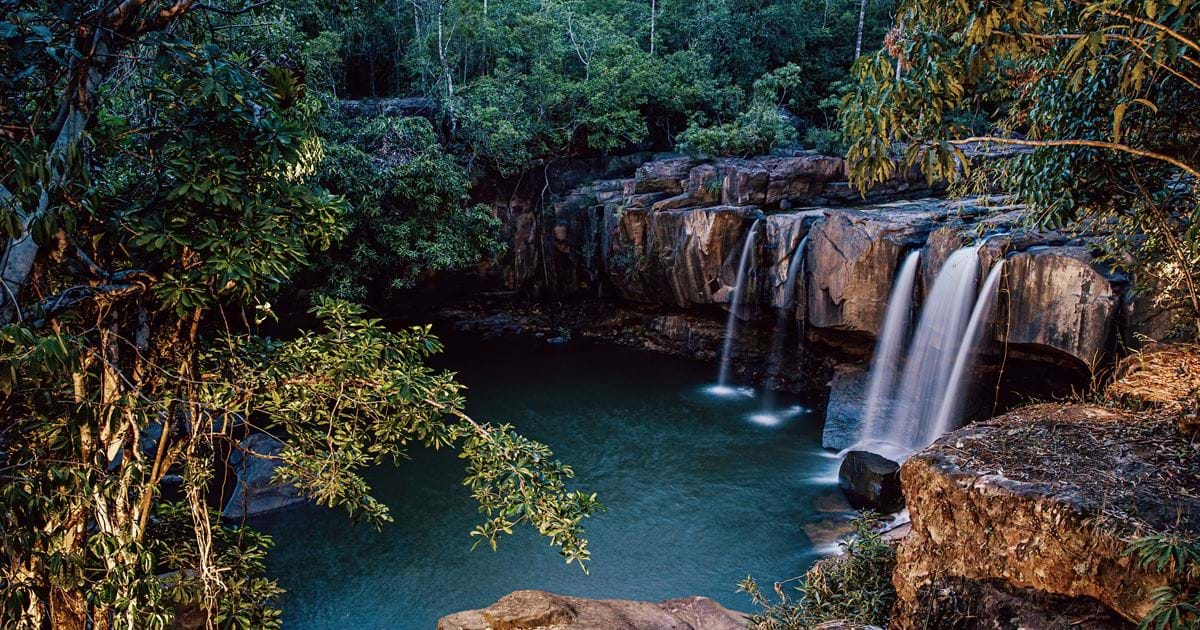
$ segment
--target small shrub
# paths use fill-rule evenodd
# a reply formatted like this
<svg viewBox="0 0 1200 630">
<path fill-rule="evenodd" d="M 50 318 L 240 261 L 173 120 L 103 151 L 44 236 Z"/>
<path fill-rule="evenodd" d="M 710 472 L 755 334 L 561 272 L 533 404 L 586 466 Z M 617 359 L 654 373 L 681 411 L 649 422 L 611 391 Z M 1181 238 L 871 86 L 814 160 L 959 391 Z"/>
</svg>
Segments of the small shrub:
<svg viewBox="0 0 1200 630">
<path fill-rule="evenodd" d="M 1133 556 L 1139 568 L 1167 576 L 1169 583 L 1152 591 L 1150 595 L 1154 605 L 1138 625 L 1139 629 L 1169 630 L 1180 630 L 1200 627 L 1200 590 L 1196 587 L 1200 579 L 1200 541 L 1171 534 L 1142 537 L 1132 542 L 1125 551 L 1125 555 Z"/>
<path fill-rule="evenodd" d="M 896 593 L 891 580 L 896 561 L 894 548 L 883 540 L 879 532 L 880 518 L 875 513 L 865 512 L 852 522 L 856 533 L 849 541 L 842 543 L 844 555 L 818 561 L 799 581 L 798 597 L 789 594 L 784 587 L 790 580 L 774 584 L 775 599 L 764 593 L 756 581 L 750 576 L 739 584 L 739 590 L 748 593 L 754 603 L 763 610 L 750 616 L 748 626 L 754 630 L 799 630 L 833 620 L 846 620 L 857 623 L 887 626 L 890 611 L 896 599 Z"/>
<path fill-rule="evenodd" d="M 793 142 L 796 138 L 796 132 L 787 119 L 776 107 L 764 104 L 756 104 L 746 111 L 738 115 L 734 121 L 710 127 L 690 126 L 679 137 L 679 149 L 694 155 L 729 157 L 746 157 L 768 153 L 773 149 Z"/>
<path fill-rule="evenodd" d="M 804 139 L 804 146 L 823 155 L 836 156 L 845 155 L 846 146 L 839 130 L 814 127 L 806 131 Z"/>
</svg>

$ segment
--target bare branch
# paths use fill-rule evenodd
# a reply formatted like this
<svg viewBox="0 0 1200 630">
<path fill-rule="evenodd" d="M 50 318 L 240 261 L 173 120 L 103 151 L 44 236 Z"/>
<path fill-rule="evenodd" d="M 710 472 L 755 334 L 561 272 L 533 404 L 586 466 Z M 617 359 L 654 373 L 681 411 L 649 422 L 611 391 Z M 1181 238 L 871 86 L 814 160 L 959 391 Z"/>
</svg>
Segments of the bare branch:
<svg viewBox="0 0 1200 630">
<path fill-rule="evenodd" d="M 951 145 L 960 145 L 978 143 L 993 143 L 1019 146 L 1042 147 L 1087 147 L 1107 149 L 1149 159 L 1160 161 L 1172 165 L 1200 181 L 1200 171 L 1177 158 L 1116 143 L 1101 141 L 1074 139 L 1056 140 L 1034 140 L 996 137 L 990 136 L 980 136 L 948 141 Z"/>
</svg>

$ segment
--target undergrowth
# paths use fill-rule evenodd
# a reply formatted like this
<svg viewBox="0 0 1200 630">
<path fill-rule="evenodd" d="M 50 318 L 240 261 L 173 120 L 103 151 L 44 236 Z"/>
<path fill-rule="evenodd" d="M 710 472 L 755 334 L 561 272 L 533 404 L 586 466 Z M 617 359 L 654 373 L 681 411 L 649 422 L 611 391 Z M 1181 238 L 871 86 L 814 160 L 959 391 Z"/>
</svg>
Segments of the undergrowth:
<svg viewBox="0 0 1200 630">
<path fill-rule="evenodd" d="M 747 626 L 753 630 L 801 630 L 833 619 L 886 627 L 896 594 L 891 577 L 896 563 L 895 549 L 884 540 L 879 531 L 880 517 L 872 512 L 864 512 L 852 522 L 856 533 L 850 540 L 841 543 L 845 554 L 819 561 L 803 576 L 773 584 L 774 597 L 764 592 L 755 579 L 749 576 L 739 584 L 739 591 L 746 592 L 760 611 L 750 616 Z M 795 580 L 800 583 L 789 590 L 785 585 Z"/>
</svg>

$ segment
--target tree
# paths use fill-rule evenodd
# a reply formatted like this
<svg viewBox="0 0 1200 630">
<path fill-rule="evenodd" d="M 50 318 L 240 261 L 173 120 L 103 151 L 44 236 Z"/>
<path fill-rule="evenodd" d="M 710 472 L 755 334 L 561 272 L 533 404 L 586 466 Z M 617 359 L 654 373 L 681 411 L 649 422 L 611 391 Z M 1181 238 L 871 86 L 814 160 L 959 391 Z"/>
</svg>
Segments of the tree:
<svg viewBox="0 0 1200 630">
<path fill-rule="evenodd" d="M 847 156 L 854 180 L 862 189 L 895 173 L 893 146 L 900 146 L 904 165 L 919 165 L 928 177 L 954 179 L 965 175 L 1009 189 L 1030 204 L 1041 224 L 1059 225 L 1085 217 L 1114 222 L 1110 244 L 1143 281 L 1167 299 L 1163 306 L 1184 314 L 1193 331 L 1200 331 L 1200 209 L 1195 182 L 1200 176 L 1200 13 L 1188 1 L 1074 0 L 1067 2 L 981 1 L 949 5 L 925 0 L 904 1 L 897 21 L 905 27 L 892 33 L 884 50 L 860 60 L 854 70 L 857 86 L 843 101 L 840 119 L 851 142 Z M 1025 152 L 1010 159 L 991 162 L 969 174 L 963 144 L 1018 146 Z"/>
<path fill-rule="evenodd" d="M 546 447 L 518 436 L 507 426 L 477 422 L 463 414 L 461 391 L 451 374 L 426 368 L 424 361 L 441 347 L 425 328 L 391 332 L 346 301 L 322 300 L 313 308 L 322 328 L 279 341 L 255 333 L 272 314 L 270 297 L 317 252 L 328 249 L 348 232 L 346 202 L 311 183 L 324 149 L 313 128 L 321 104 L 306 91 L 297 50 L 288 55 L 241 47 L 258 5 L 127 0 L 107 3 L 6 0 L 0 24 L 0 191 L 0 222 L 10 239 L 4 253 L 6 320 L 0 330 L 0 554 L 0 625 L 29 628 L 162 628 L 184 608 L 199 612 L 211 627 L 276 627 L 279 620 L 270 603 L 279 589 L 261 574 L 269 539 L 215 518 L 214 469 L 247 431 L 269 432 L 286 440 L 279 474 L 316 501 L 378 526 L 391 518 L 361 477 L 364 468 L 398 458 L 410 447 L 458 448 L 484 519 L 473 534 L 491 544 L 519 523 L 529 523 L 554 542 L 569 562 L 588 560 L 580 521 L 597 508 L 594 497 L 566 489 L 572 470 L 556 461 Z"/>
</svg>

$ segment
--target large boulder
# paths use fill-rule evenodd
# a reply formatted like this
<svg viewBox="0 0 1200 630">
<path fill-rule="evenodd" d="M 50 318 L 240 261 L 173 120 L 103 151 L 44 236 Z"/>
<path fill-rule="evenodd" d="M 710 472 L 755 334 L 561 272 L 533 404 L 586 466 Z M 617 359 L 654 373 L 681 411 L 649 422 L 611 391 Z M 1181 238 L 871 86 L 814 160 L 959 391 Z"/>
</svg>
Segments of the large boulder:
<svg viewBox="0 0 1200 630">
<path fill-rule="evenodd" d="M 888 514 L 897 512 L 904 508 L 905 502 L 899 475 L 900 465 L 896 462 L 874 453 L 856 450 L 847 453 L 838 470 L 839 485 L 851 506 L 860 510 L 872 510 L 879 513 Z"/>
<path fill-rule="evenodd" d="M 896 270 L 904 252 L 922 245 L 935 226 L 934 219 L 940 215 L 940 204 L 908 202 L 876 207 L 869 210 L 830 210 L 812 228 L 807 254 L 808 288 L 808 318 L 811 326 L 876 336 L 881 326 Z"/>
<path fill-rule="evenodd" d="M 284 448 L 283 443 L 267 434 L 253 433 L 242 440 L 240 449 L 230 457 L 229 464 L 236 472 L 237 484 L 223 511 L 223 517 L 236 520 L 279 510 L 305 501 L 293 485 L 276 483 L 273 478 L 275 470 L 282 465 L 276 457 Z"/>
<path fill-rule="evenodd" d="M 996 338 L 1020 349 L 1067 358 L 1084 367 L 1095 367 L 1114 347 L 1116 318 L 1120 308 L 1123 286 L 1101 268 L 1086 246 L 1036 246 L 1009 256 L 1006 273 L 1007 307 L 1002 311 L 1008 314 L 1007 326 L 996 328 Z"/>
<path fill-rule="evenodd" d="M 1093 406 L 1048 404 L 1029 407 L 952 432 L 905 462 L 900 473 L 913 528 L 900 546 L 894 580 L 899 599 L 892 619 L 897 628 L 927 627 L 932 601 L 928 594 L 962 583 L 998 581 L 1010 588 L 1053 597 L 1093 599 L 1127 620 L 1137 622 L 1153 607 L 1153 591 L 1167 583 L 1163 575 L 1142 567 L 1127 552 L 1131 540 L 1155 531 L 1194 536 L 1200 529 L 1200 472 L 1192 443 L 1176 431 L 1170 419 Z"/>
<path fill-rule="evenodd" d="M 624 600 L 595 600 L 564 596 L 543 591 L 525 590 L 511 593 L 487 608 L 451 614 L 439 620 L 437 630 L 516 630 L 520 629 L 595 630 L 743 630 L 746 622 L 742 614 L 730 611 L 706 597 L 688 597 L 656 603 Z"/>
</svg>

